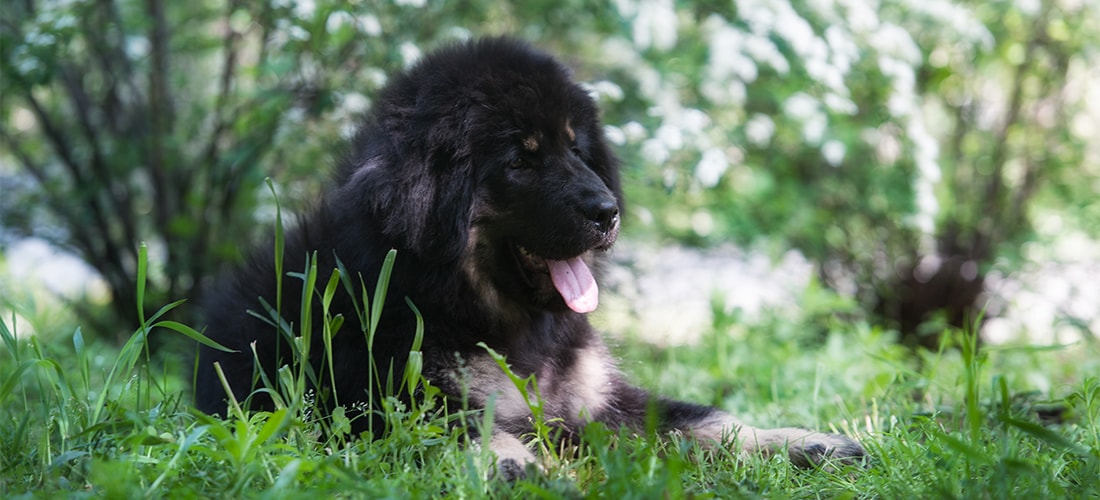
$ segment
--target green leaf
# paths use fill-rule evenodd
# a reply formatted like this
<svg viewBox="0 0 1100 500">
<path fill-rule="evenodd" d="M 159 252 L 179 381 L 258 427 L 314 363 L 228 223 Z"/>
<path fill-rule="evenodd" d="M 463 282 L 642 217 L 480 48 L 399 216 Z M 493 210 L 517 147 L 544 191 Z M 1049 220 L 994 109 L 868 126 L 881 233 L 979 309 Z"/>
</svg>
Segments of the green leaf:
<svg viewBox="0 0 1100 500">
<path fill-rule="evenodd" d="M 283 429 L 289 420 L 289 415 L 286 408 L 277 410 L 270 415 L 264 425 L 256 435 L 256 439 L 258 443 L 265 443 L 270 439 L 278 432 Z"/>
<path fill-rule="evenodd" d="M 49 467 L 50 470 L 54 470 L 79 458 L 89 455 L 89 453 L 85 451 L 70 450 L 60 454 L 51 461 Z"/>
<path fill-rule="evenodd" d="M 1091 456 L 1087 449 L 1073 442 L 1061 435 L 1037 423 L 1002 415 L 998 417 L 998 420 L 1056 448 L 1087 458 Z"/>
</svg>

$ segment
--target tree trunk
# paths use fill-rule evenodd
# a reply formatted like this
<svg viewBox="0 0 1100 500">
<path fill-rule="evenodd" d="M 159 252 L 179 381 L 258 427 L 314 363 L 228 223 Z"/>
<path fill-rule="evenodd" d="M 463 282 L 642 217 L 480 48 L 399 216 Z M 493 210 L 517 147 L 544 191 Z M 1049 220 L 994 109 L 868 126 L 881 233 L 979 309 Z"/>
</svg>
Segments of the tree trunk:
<svg viewBox="0 0 1100 500">
<path fill-rule="evenodd" d="M 945 256 L 931 256 L 923 258 L 917 264 L 900 268 L 896 283 L 887 290 L 880 291 L 875 313 L 899 330 L 901 344 L 913 347 L 922 347 L 934 350 L 939 349 L 946 326 L 972 332 L 978 328 L 983 306 L 980 302 L 984 289 L 985 276 L 978 261 L 961 254 L 956 253 Z"/>
</svg>

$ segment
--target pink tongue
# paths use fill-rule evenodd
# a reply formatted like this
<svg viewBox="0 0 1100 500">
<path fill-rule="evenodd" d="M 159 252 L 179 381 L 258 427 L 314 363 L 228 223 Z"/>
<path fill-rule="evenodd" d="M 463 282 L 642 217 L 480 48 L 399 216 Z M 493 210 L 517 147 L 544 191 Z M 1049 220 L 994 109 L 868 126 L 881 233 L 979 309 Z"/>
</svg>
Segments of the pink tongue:
<svg viewBox="0 0 1100 500">
<path fill-rule="evenodd" d="M 598 304 L 598 288 L 594 278 L 589 269 L 579 256 L 565 261 L 546 259 L 552 280 L 556 288 L 569 308 L 579 313 L 586 313 L 595 310 Z"/>
</svg>

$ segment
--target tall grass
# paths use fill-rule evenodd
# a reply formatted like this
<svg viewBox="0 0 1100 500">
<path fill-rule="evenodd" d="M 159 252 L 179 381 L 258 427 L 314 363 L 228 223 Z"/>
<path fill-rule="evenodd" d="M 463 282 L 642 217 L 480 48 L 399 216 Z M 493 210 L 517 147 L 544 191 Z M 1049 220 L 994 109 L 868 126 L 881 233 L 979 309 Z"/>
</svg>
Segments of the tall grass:
<svg viewBox="0 0 1100 500">
<path fill-rule="evenodd" d="M 539 497 L 680 498 L 684 497 L 997 498 L 1095 498 L 1100 492 L 1100 361 L 1090 345 L 977 347 L 972 332 L 954 332 L 962 347 L 914 356 L 893 343 L 893 333 L 812 309 L 797 318 L 775 315 L 749 325 L 731 311 L 719 311 L 714 326 L 699 345 L 661 348 L 625 341 L 616 349 L 631 377 L 659 393 L 723 407 L 755 425 L 800 425 L 858 436 L 873 457 L 868 467 L 805 471 L 792 468 L 785 458 L 738 457 L 729 452 L 703 449 L 673 436 L 640 435 L 592 424 L 575 447 L 557 447 L 547 422 L 536 417 L 536 436 L 546 471 L 509 484 L 487 478 L 493 460 L 485 448 L 468 442 L 461 426 L 471 416 L 444 412 L 439 395 L 420 377 L 421 360 L 414 345 L 405 374 L 371 373 L 375 384 L 425 395 L 411 405 L 393 397 L 323 413 L 309 405 L 309 388 L 320 375 L 301 363 L 278 370 L 277 380 L 258 380 L 258 387 L 279 398 L 274 412 L 249 412 L 239 405 L 223 420 L 190 409 L 186 363 L 148 351 L 149 335 L 178 335 L 214 346 L 200 331 L 164 318 L 182 303 L 174 301 L 147 318 L 120 349 L 86 343 L 81 330 L 20 335 L 9 318 L 0 319 L 0 498 L 75 496 L 119 498 L 158 497 L 299 497 L 320 495 L 362 497 Z M 283 321 L 277 308 L 256 312 L 290 340 L 299 359 L 308 359 L 309 336 L 321 334 L 325 359 L 331 359 L 333 335 L 360 335 L 371 347 L 385 295 L 385 278 L 369 287 L 342 267 L 322 278 L 312 258 L 306 269 L 289 274 L 302 283 L 301 293 L 319 297 L 320 310 L 304 305 L 301 315 L 322 317 L 320 333 Z M 371 429 L 378 439 L 351 439 L 349 422 L 363 409 L 384 415 L 387 432 Z M 340 331 L 349 323 L 328 308 L 335 293 L 354 293 L 361 332 Z M 506 358 L 496 358 L 530 399 L 534 416 L 539 416 L 538 385 L 508 372 Z M 137 313 L 145 309 L 139 283 Z"/>
</svg>

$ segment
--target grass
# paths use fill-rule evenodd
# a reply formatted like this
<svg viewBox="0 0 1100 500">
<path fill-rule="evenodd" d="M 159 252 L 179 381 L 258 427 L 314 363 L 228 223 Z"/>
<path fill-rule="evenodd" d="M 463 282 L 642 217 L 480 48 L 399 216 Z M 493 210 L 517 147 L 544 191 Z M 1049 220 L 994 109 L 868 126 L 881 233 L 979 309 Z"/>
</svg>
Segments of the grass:
<svg viewBox="0 0 1100 500">
<path fill-rule="evenodd" d="M 592 424 L 577 447 L 556 447 L 539 434 L 546 472 L 511 484 L 486 478 L 493 457 L 466 438 L 429 389 L 427 402 L 408 407 L 393 399 L 382 402 L 390 432 L 381 440 L 347 440 L 345 414 L 323 419 L 305 405 L 288 403 L 271 413 L 234 412 L 226 421 L 203 416 L 189 407 L 190 353 L 150 355 L 146 342 L 151 334 L 202 339 L 198 331 L 162 318 L 177 302 L 146 319 L 123 348 L 87 343 L 80 329 L 21 336 L 9 317 L 0 322 L 0 497 L 235 497 L 258 498 L 353 497 L 724 498 L 1096 498 L 1100 491 L 1100 366 L 1095 344 L 974 348 L 971 336 L 954 331 L 961 348 L 914 355 L 895 345 L 891 333 L 831 313 L 837 302 L 811 289 L 801 318 L 773 316 L 749 325 L 729 311 L 716 311 L 714 326 L 699 345 L 665 348 L 614 339 L 613 343 L 633 381 L 666 395 L 719 406 L 756 425 L 796 425 L 857 435 L 873 457 L 866 469 L 797 470 L 784 458 L 738 457 L 730 453 L 709 451 L 674 437 L 631 434 Z M 289 373 L 282 386 L 289 402 L 303 393 L 302 374 Z M 339 321 L 323 309 L 327 324 L 339 328 Z M 323 294 L 334 293 L 336 281 L 329 280 Z M 415 371 L 401 381 L 415 383 Z"/>
</svg>

